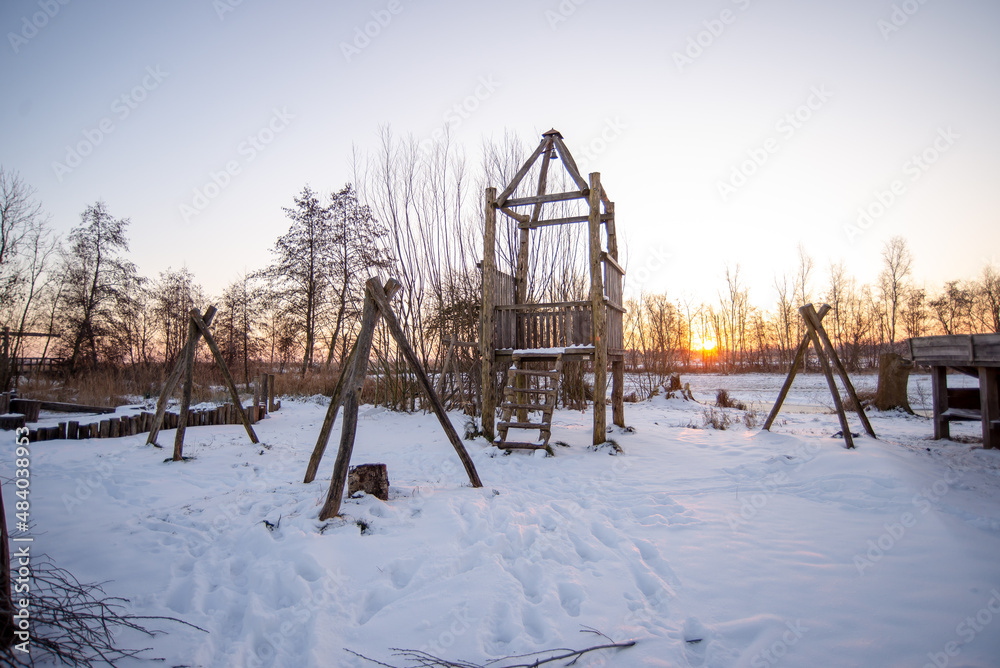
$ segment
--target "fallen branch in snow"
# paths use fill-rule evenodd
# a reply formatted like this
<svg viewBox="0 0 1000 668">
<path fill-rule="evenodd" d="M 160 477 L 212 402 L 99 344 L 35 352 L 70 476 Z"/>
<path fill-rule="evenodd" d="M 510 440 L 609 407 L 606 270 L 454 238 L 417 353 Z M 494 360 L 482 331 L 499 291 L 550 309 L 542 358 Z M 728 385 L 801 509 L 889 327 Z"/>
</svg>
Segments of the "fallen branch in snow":
<svg viewBox="0 0 1000 668">
<path fill-rule="evenodd" d="M 603 649 L 621 649 L 635 646 L 636 640 L 617 643 L 612 642 L 579 650 L 567 648 L 556 648 L 527 654 L 510 656 L 492 660 L 482 664 L 464 661 L 452 661 L 440 658 L 420 650 L 389 648 L 394 652 L 393 656 L 399 657 L 408 662 L 405 666 L 396 666 L 379 661 L 345 648 L 350 653 L 369 662 L 388 668 L 535 668 L 558 661 L 570 659 L 565 665 L 572 666 L 585 654 Z M 611 640 L 608 636 L 593 629 L 588 628 L 580 632 L 596 634 Z M 530 662 L 505 663 L 511 661 L 526 661 Z"/>
<path fill-rule="evenodd" d="M 57 566 L 44 556 L 32 561 L 31 619 L 30 654 L 25 654 L 14 646 L 0 652 L 0 663 L 13 666 L 32 666 L 44 657 L 50 657 L 60 664 L 90 667 L 101 665 L 115 666 L 117 661 L 126 658 L 144 658 L 139 655 L 149 650 L 116 647 L 114 633 L 122 629 L 131 629 L 151 637 L 161 632 L 144 627 L 147 621 L 173 621 L 201 631 L 207 631 L 185 621 L 171 617 L 130 615 L 122 612 L 127 599 L 106 596 L 101 584 L 83 584 L 70 572 Z"/>
</svg>

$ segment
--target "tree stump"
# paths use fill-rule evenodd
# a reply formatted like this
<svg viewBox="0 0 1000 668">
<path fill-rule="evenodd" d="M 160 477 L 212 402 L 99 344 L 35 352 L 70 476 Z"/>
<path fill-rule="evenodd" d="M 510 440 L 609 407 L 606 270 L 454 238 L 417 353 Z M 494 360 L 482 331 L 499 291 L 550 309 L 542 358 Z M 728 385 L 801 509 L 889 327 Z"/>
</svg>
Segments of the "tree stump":
<svg viewBox="0 0 1000 668">
<path fill-rule="evenodd" d="M 12 430 L 25 427 L 26 423 L 26 419 L 25 415 L 17 413 L 7 413 L 9 414 L 0 415 L 0 430 Z"/>
<path fill-rule="evenodd" d="M 907 387 L 909 374 L 913 366 L 912 362 L 898 354 L 889 352 L 881 354 L 879 360 L 879 375 L 877 392 L 873 403 L 878 410 L 882 411 L 900 408 L 913 415 L 913 412 L 908 402 Z"/>
<path fill-rule="evenodd" d="M 350 468 L 348 478 L 348 496 L 353 496 L 355 492 L 362 491 L 384 501 L 388 500 L 389 481 L 386 464 L 363 464 Z"/>
</svg>

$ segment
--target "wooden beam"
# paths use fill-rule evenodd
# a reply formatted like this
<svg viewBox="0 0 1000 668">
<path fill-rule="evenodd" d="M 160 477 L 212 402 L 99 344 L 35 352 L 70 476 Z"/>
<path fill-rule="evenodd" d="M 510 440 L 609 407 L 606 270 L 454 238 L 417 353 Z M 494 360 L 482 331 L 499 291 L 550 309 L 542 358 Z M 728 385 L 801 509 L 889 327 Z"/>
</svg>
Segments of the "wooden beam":
<svg viewBox="0 0 1000 668">
<path fill-rule="evenodd" d="M 998 388 L 998 369 L 994 367 L 984 367 L 979 367 L 979 391 L 981 406 L 981 414 L 983 445 L 984 449 L 1000 448 L 1000 407 L 1000 388 Z"/>
<path fill-rule="evenodd" d="M 387 298 L 381 287 L 370 280 L 366 286 L 366 293 L 371 293 L 381 312 L 382 316 L 395 340 L 400 351 L 409 364 L 419 383 L 429 398 L 431 405 L 450 441 L 462 462 L 468 476 L 473 487 L 482 487 L 482 483 L 471 459 L 450 421 L 440 401 L 416 356 L 409 344 L 401 327 L 392 311 Z"/>
<path fill-rule="evenodd" d="M 602 260 L 610 264 L 620 273 L 624 276 L 627 272 L 625 270 L 609 252 L 602 252 Z"/>
<path fill-rule="evenodd" d="M 810 321 L 805 319 L 806 329 L 818 358 L 832 396 L 847 448 L 851 450 L 855 447 L 840 395 L 834 379 L 830 365 L 822 346 L 817 332 Z"/>
<path fill-rule="evenodd" d="M 615 206 L 614 202 L 606 202 L 605 207 L 607 212 L 601 220 L 606 220 L 606 229 L 608 240 L 608 252 L 616 262 L 619 256 L 615 222 Z M 625 272 L 622 268 L 621 272 L 624 276 Z M 604 194 L 602 189 L 602 195 Z"/>
<path fill-rule="evenodd" d="M 183 348 L 174 368 L 165 383 L 157 403 L 157 407 L 147 440 L 147 444 L 156 445 L 156 439 L 162 426 L 168 400 L 173 393 L 184 369 L 184 362 L 188 345 L 195 345 L 196 342 L 188 341 Z M 210 326 L 216 312 L 216 307 L 210 306 L 206 310 L 202 320 Z M 198 335 L 200 339 L 200 330 Z"/>
<path fill-rule="evenodd" d="M 516 189 L 535 161 L 542 152 L 547 142 L 547 138 L 543 137 L 536 149 L 522 166 L 508 185 L 496 199 L 497 206 L 502 206 L 506 204 L 510 196 Z"/>
<path fill-rule="evenodd" d="M 587 189 L 588 185 L 586 181 L 582 176 L 576 163 L 572 155 L 566 146 L 561 137 L 555 135 L 553 138 L 556 148 L 563 163 L 567 171 L 576 184 L 583 190 Z"/>
<path fill-rule="evenodd" d="M 526 220 L 518 226 L 525 227 L 532 229 L 548 226 L 578 223 L 588 223 L 590 218 L 589 215 L 583 215 L 581 216 L 576 216 L 544 220 L 540 220 L 533 222 Z M 613 221 L 613 213 L 600 214 L 602 222 Z"/>
<path fill-rule="evenodd" d="M 531 204 L 546 203 L 579 199 L 584 199 L 589 197 L 589 192 L 585 190 L 583 191 L 574 191 L 548 194 L 539 196 L 538 195 L 514 199 L 510 199 L 506 202 L 506 206 L 510 207 L 527 205 Z"/>
<path fill-rule="evenodd" d="M 598 445 L 606 441 L 606 411 L 607 369 L 608 355 L 606 331 L 606 313 L 604 307 L 604 296 L 601 261 L 602 254 L 600 208 L 601 181 L 599 172 L 592 172 L 590 176 L 589 201 L 590 210 L 589 227 L 589 247 L 591 282 L 590 289 L 592 328 L 592 341 L 595 348 L 594 357 L 594 385 L 593 444 Z"/>
<path fill-rule="evenodd" d="M 349 356 L 341 371 L 319 434 L 308 464 L 303 482 L 308 484 L 314 480 L 323 456 L 328 445 L 330 435 L 338 413 L 347 393 L 352 386 L 357 384 L 359 376 L 363 385 L 366 374 L 375 325 L 378 319 L 378 308 L 374 301 L 366 295 L 362 312 L 361 329 Z M 389 279 L 384 287 L 391 299 L 402 287 L 396 279 Z"/>
<path fill-rule="evenodd" d="M 520 225 L 524 225 L 530 223 L 530 216 L 516 212 L 505 206 L 503 207 L 499 207 L 505 214 L 517 221 Z"/>
<path fill-rule="evenodd" d="M 356 435 L 358 411 L 358 401 L 357 392 L 353 390 L 348 390 L 344 402 L 344 411 L 345 415 L 340 444 L 330 485 L 324 505 L 320 511 L 319 518 L 322 522 L 339 514 L 345 483 Z M 342 470 L 343 475 L 339 475 Z"/>
<path fill-rule="evenodd" d="M 495 188 L 487 188 L 485 194 L 485 214 L 484 251 L 482 263 L 482 300 L 480 318 L 480 336 L 482 404 L 481 419 L 483 432 L 488 441 L 493 442 L 495 435 L 495 412 L 496 406 L 494 328 L 495 289 L 496 271 L 495 261 L 496 245 L 496 210 L 493 206 L 496 194 Z"/>
<path fill-rule="evenodd" d="M 761 430 L 769 430 L 777 416 L 784 401 L 791 387 L 800 366 L 807 353 L 810 340 L 809 336 L 805 335 L 801 341 L 796 351 L 792 365 L 776 400 Z M 818 317 L 821 321 L 831 309 L 830 305 L 823 304 L 819 310 Z"/>
<path fill-rule="evenodd" d="M 235 382 L 221 353 L 209 330 L 208 326 L 201 317 L 197 309 L 191 309 L 191 319 L 204 337 L 209 348 L 223 376 L 238 415 L 252 443 L 257 444 L 258 439 L 243 408 Z"/>
<path fill-rule="evenodd" d="M 184 350 L 184 381 L 179 412 L 179 420 L 175 435 L 173 461 L 181 461 L 183 457 L 182 453 L 184 437 L 187 425 L 193 382 L 193 370 L 196 347 L 196 340 L 199 336 L 199 331 L 192 318 L 188 323 L 188 332 L 187 339 L 190 343 Z"/>
<path fill-rule="evenodd" d="M 877 437 L 860 401 L 847 372 L 840 360 L 833 345 L 812 304 L 807 304 L 799 309 L 803 316 L 812 326 L 817 333 L 844 386 L 867 433 L 873 438 Z"/>
</svg>

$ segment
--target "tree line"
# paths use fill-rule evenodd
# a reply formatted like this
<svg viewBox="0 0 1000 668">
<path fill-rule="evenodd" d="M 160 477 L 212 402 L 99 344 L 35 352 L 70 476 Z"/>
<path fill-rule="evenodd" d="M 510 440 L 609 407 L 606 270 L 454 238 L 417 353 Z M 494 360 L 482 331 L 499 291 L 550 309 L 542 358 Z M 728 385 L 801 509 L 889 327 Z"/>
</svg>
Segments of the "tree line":
<svg viewBox="0 0 1000 668">
<path fill-rule="evenodd" d="M 352 155 L 352 182 L 324 196 L 306 185 L 276 217 L 288 230 L 273 241 L 270 264 L 235 277 L 219 294 L 210 297 L 187 268 L 166 269 L 154 277 L 144 276 L 129 258 L 128 217 L 117 217 L 107 203 L 98 201 L 85 207 L 78 225 L 60 240 L 33 189 L 15 172 L 0 167 L 0 324 L 11 332 L 32 331 L 51 335 L 40 339 L 10 338 L 10 357 L 19 357 L 29 344 L 36 355 L 63 358 L 69 373 L 79 374 L 98 367 L 171 367 L 183 347 L 189 309 L 213 303 L 219 308 L 213 327 L 227 363 L 247 381 L 258 363 L 305 376 L 315 369 L 338 368 L 350 350 L 360 315 L 366 278 L 395 276 L 404 286 L 397 303 L 399 319 L 424 364 L 434 368 L 442 336 L 478 340 L 484 187 L 508 183 L 527 157 L 523 142 L 510 134 L 484 142 L 480 165 L 472 169 L 462 150 L 445 138 L 431 143 L 396 137 L 388 128 L 380 129 L 378 147 L 366 155 Z M 674 370 L 771 371 L 786 369 L 804 332 L 796 307 L 811 301 L 830 303 L 832 309 L 824 322 L 846 365 L 853 370 L 873 367 L 880 352 L 896 347 L 907 337 L 938 333 L 1000 332 L 1000 274 L 988 264 L 976 279 L 950 281 L 935 290 L 920 285 L 913 275 L 914 260 L 903 237 L 885 243 L 878 281 L 861 284 L 838 262 L 820 271 L 801 247 L 795 268 L 774 278 L 771 308 L 755 307 L 738 265 L 728 266 L 716 301 L 703 302 L 650 293 L 629 300 L 626 328 L 629 367 L 651 382 Z M 589 288 L 587 238 L 574 226 L 559 226 L 531 236 L 528 301 L 572 301 L 585 299 Z M 388 379 L 386 402 L 405 407 L 418 394 L 384 331 L 376 337 L 374 367 Z M 498 220 L 498 268 L 512 274 L 519 243 L 517 224 Z M 10 385 L 12 369 L 0 384 Z"/>
</svg>

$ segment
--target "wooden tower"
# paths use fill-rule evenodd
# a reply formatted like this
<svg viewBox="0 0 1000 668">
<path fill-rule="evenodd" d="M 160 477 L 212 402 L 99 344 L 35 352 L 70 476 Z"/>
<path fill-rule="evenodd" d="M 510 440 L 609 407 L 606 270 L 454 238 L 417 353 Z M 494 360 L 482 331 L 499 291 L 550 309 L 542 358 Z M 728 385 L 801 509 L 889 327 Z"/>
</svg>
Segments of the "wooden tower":
<svg viewBox="0 0 1000 668">
<path fill-rule="evenodd" d="M 553 129 L 543 134 L 537 148 L 498 196 L 495 188 L 486 188 L 484 251 L 482 270 L 481 344 L 483 403 L 482 418 L 484 434 L 502 448 L 548 448 L 552 412 L 563 361 L 592 360 L 594 376 L 593 444 L 606 442 L 607 369 L 611 364 L 613 421 L 624 428 L 623 382 L 624 378 L 623 293 L 624 270 L 619 263 L 613 202 L 608 197 L 598 172 L 589 174 L 589 182 L 583 178 L 560 133 Z M 589 300 L 552 303 L 526 303 L 528 294 L 529 241 L 531 233 L 544 234 L 547 226 L 586 224 L 589 237 Z M 513 220 L 519 232 L 514 276 L 500 271 L 496 267 L 497 233 L 497 210 Z M 548 218 L 542 215 L 546 205 L 584 199 L 586 215 Z M 577 189 L 561 192 L 549 192 L 550 164 L 558 160 Z M 537 190 L 533 196 L 512 197 L 526 175 L 539 160 Z M 538 429 L 541 437 L 535 442 L 508 442 L 506 433 L 511 429 Z M 496 372 L 506 369 L 507 374 L 500 422 L 494 422 L 497 405 Z M 528 411 L 542 412 L 541 421 L 529 421 L 525 416 Z M 529 388 L 529 380 L 546 381 Z"/>
</svg>

